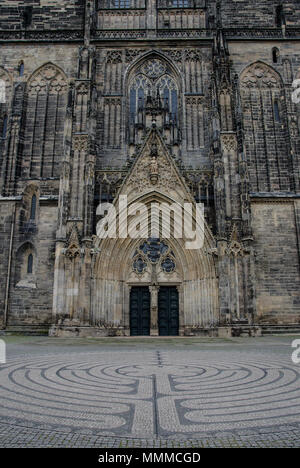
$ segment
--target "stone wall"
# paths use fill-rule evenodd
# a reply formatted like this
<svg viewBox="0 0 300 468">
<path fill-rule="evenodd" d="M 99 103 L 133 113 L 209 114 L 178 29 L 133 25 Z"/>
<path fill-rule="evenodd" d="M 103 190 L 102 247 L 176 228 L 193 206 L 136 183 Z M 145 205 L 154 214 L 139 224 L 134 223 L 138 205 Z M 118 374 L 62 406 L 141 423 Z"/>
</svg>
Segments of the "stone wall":
<svg viewBox="0 0 300 468">
<path fill-rule="evenodd" d="M 71 29 L 82 28 L 83 24 L 84 10 L 84 0 L 70 0 L 66 1 L 56 0 L 6 0 L 1 3 L 1 29 L 23 29 L 25 25 L 24 22 L 24 14 L 26 11 L 26 7 L 32 7 L 32 12 L 30 15 L 32 19 L 29 25 L 30 29 Z"/>
<path fill-rule="evenodd" d="M 57 222 L 57 209 L 56 204 L 50 204 L 46 202 L 42 202 L 38 208 L 38 215 L 35 232 L 25 232 L 20 223 L 21 213 L 21 207 L 18 207 L 16 214 L 16 227 L 13 242 L 10 293 L 10 303 L 8 319 L 8 325 L 31 325 L 50 324 L 52 316 L 53 288 L 54 266 L 55 238 L 55 234 Z M 27 260 L 29 251 L 33 254 L 33 270 L 32 274 L 27 274 Z"/>
<path fill-rule="evenodd" d="M 4 315 L 7 306 L 6 301 L 6 294 L 7 282 L 9 275 L 9 267 L 10 245 L 10 241 L 11 231 L 13 227 L 14 209 L 14 203 L 8 201 L 4 202 L 4 201 L 0 203 L 0 273 L 1 277 L 0 288 L 0 326 L 3 325 Z"/>
<path fill-rule="evenodd" d="M 299 4 L 296 0 L 292 1 L 279 2 L 272 0 L 260 0 L 254 3 L 248 0 L 226 0 L 221 2 L 221 9 L 222 23 L 224 27 L 273 28 L 277 26 L 276 21 L 276 7 L 281 4 L 283 5 L 283 13 L 286 20 L 286 24 L 295 26 L 299 25 L 300 13 L 300 8 Z"/>
<path fill-rule="evenodd" d="M 295 209 L 299 210 L 299 202 L 279 202 L 273 203 L 256 202 L 252 204 L 252 220 L 254 239 L 254 245 L 256 253 L 256 273 L 257 313 L 259 320 L 271 323 L 299 323 L 299 313 L 300 301 L 299 297 L 300 283 L 300 277 L 299 272 L 300 268 L 297 227 L 295 221 Z"/>
</svg>

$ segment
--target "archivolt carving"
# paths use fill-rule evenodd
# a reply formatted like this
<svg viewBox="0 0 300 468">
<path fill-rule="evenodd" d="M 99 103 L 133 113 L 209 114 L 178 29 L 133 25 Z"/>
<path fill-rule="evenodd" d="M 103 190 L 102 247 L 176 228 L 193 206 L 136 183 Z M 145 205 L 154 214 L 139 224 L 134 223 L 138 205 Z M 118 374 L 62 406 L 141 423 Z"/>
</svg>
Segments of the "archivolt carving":
<svg viewBox="0 0 300 468">
<path fill-rule="evenodd" d="M 280 79 L 277 73 L 268 66 L 262 63 L 258 63 L 251 66 L 244 71 L 241 77 L 241 86 L 250 88 L 263 87 L 276 87 L 280 86 Z"/>
</svg>

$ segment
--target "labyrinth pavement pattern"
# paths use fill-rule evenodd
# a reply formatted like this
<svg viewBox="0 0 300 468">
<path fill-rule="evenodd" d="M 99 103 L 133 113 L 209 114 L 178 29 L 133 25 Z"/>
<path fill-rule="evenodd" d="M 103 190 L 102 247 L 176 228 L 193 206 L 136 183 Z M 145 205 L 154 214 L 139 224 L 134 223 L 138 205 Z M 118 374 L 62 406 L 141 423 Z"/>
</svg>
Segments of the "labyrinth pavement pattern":
<svg viewBox="0 0 300 468">
<path fill-rule="evenodd" d="M 293 365 L 288 359 L 279 361 L 246 359 L 237 362 L 209 360 L 199 352 L 190 351 L 185 353 L 162 351 L 146 351 L 136 352 L 123 350 L 122 353 L 107 352 L 71 353 L 50 354 L 46 356 L 15 358 L 0 367 L 1 388 L 0 397 L 0 422 L 12 425 L 53 431 L 76 432 L 85 434 L 124 437 L 165 438 L 198 438 L 205 435 L 236 434 L 253 434 L 260 431 L 285 430 L 290 427 L 300 428 L 300 366 Z"/>
</svg>

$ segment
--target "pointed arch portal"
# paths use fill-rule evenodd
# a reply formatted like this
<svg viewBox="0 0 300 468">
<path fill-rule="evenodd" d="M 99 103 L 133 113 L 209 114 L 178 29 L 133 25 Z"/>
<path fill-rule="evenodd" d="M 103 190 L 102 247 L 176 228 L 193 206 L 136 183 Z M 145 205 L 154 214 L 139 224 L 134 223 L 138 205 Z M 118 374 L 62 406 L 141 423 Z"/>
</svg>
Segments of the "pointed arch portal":
<svg viewBox="0 0 300 468">
<path fill-rule="evenodd" d="M 187 250 L 185 238 L 177 238 L 174 234 L 179 227 L 174 225 L 170 238 L 164 239 L 161 234 L 160 214 L 154 220 L 155 231 L 161 235 L 155 237 L 149 237 L 153 224 L 149 228 L 150 220 L 147 216 L 141 224 L 140 238 L 115 238 L 97 239 L 96 244 L 98 251 L 93 268 L 93 282 L 91 313 L 93 326 L 108 325 L 112 327 L 123 327 L 128 334 L 172 335 L 189 333 L 198 328 L 212 327 L 218 323 L 218 304 L 217 281 L 214 257 L 214 239 L 207 225 L 204 226 L 204 246 L 200 249 Z M 184 181 L 179 173 L 160 136 L 156 130 L 151 131 L 130 172 L 124 182 L 115 201 L 117 215 L 116 226 L 124 214 L 117 209 L 120 197 L 126 194 L 129 208 L 133 203 L 143 204 L 150 214 L 152 204 L 168 206 L 176 204 L 181 205 L 186 201 L 194 202 Z M 151 168 L 153 145 L 157 147 L 157 179 L 151 182 Z"/>
</svg>

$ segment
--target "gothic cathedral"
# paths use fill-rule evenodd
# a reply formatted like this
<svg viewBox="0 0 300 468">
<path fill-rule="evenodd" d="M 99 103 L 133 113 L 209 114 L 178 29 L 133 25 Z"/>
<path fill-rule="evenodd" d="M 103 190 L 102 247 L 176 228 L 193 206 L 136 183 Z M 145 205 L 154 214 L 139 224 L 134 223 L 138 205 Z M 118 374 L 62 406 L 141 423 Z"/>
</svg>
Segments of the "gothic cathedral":
<svg viewBox="0 0 300 468">
<path fill-rule="evenodd" d="M 31 333 L 48 333 L 53 336 L 206 335 L 215 336 L 258 335 L 271 327 L 300 328 L 300 94 L 296 91 L 300 83 L 300 5 L 298 1 L 258 0 L 71 0 L 2 0 L 0 11 L 0 329 Z M 160 207 L 155 216 L 140 218 L 140 237 L 121 235 L 99 237 L 97 227 L 103 218 L 98 209 L 105 204 L 115 209 L 117 225 L 122 226 L 133 218 L 133 205 L 147 210 L 154 205 Z M 187 249 L 185 236 L 174 235 L 183 227 L 175 219 L 172 208 L 186 204 L 203 207 L 203 236 L 201 248 Z M 160 228 L 169 211 L 172 228 L 169 236 Z M 149 228 L 150 218 L 156 225 L 156 234 Z M 127 199 L 126 217 L 121 203 Z"/>
</svg>

